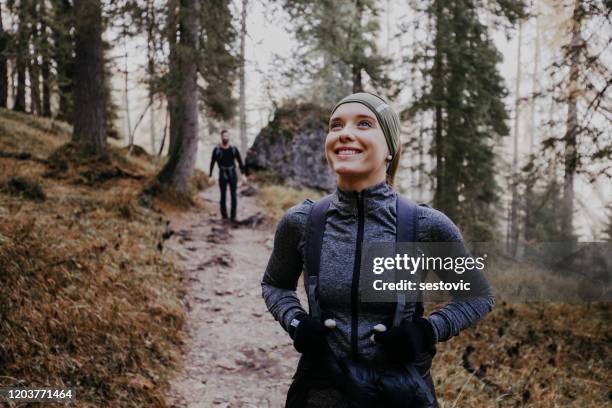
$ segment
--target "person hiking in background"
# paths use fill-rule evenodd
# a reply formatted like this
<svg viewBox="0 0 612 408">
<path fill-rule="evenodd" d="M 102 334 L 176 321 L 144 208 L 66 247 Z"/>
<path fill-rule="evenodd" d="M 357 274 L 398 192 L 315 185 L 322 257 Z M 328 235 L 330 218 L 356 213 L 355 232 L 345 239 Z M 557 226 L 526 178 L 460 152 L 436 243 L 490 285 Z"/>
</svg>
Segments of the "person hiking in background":
<svg viewBox="0 0 612 408">
<path fill-rule="evenodd" d="M 226 128 L 221 131 L 221 143 L 215 146 L 212 152 L 209 175 L 211 178 L 215 163 L 217 163 L 219 168 L 219 175 L 218 180 L 221 194 L 220 199 L 220 207 L 221 215 L 224 220 L 228 218 L 226 203 L 226 193 L 228 184 L 230 188 L 231 200 L 230 220 L 235 222 L 237 207 L 237 184 L 238 180 L 236 170 L 235 161 L 237 161 L 242 175 L 242 180 L 246 181 L 246 171 L 241 158 L 240 153 L 237 148 L 229 143 L 229 132 Z"/>
<path fill-rule="evenodd" d="M 328 163 L 337 175 L 337 188 L 334 193 L 316 202 L 307 200 L 289 209 L 279 222 L 275 235 L 273 249 L 261 283 L 263 297 L 269 311 L 291 337 L 295 349 L 302 354 L 286 399 L 286 407 L 362 407 L 409 408 L 438 406 L 430 370 L 436 343 L 446 341 L 481 319 L 492 310 L 495 300 L 490 286 L 480 270 L 471 270 L 469 274 L 459 275 L 452 271 L 435 271 L 444 282 L 456 282 L 470 274 L 472 288 L 467 299 L 451 292 L 453 300 L 425 316 L 423 302 L 404 299 L 385 303 L 369 302 L 362 297 L 364 288 L 360 286 L 360 268 L 362 248 L 367 243 L 421 242 L 426 243 L 452 242 L 459 247 L 459 255 L 469 255 L 458 228 L 446 215 L 426 205 L 417 205 L 401 196 L 392 188 L 400 157 L 400 122 L 397 114 L 381 97 L 363 92 L 350 95 L 338 102 L 332 111 L 324 149 Z M 310 312 L 305 311 L 295 293 L 302 270 Z"/>
</svg>

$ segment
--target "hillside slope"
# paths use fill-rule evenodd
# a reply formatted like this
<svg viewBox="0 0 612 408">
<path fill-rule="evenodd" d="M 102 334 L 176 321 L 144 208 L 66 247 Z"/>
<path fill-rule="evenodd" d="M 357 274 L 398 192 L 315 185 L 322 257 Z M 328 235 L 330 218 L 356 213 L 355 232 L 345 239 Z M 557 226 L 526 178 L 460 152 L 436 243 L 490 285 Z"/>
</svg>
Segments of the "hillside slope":
<svg viewBox="0 0 612 408">
<path fill-rule="evenodd" d="M 67 124 L 0 109 L 0 297 L 0 386 L 25 386 L 72 387 L 76 389 L 77 406 L 147 407 L 166 406 L 163 390 L 167 387 L 167 377 L 175 363 L 181 339 L 184 313 L 180 300 L 182 290 L 181 275 L 166 258 L 162 244 L 167 224 L 159 213 L 138 204 L 138 194 L 156 168 L 143 159 L 123 157 L 120 149 L 113 149 L 113 155 L 129 173 L 111 172 L 95 179 L 96 168 L 85 163 L 79 169 L 62 162 L 65 149 L 56 150 L 69 140 L 70 128 Z"/>
</svg>

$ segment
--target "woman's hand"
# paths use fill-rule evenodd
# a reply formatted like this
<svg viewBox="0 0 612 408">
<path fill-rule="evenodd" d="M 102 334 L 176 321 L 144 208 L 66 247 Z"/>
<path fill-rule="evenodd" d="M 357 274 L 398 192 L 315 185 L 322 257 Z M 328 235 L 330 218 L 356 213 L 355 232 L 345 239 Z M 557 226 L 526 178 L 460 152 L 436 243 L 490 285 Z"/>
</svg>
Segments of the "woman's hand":
<svg viewBox="0 0 612 408">
<path fill-rule="evenodd" d="M 289 332 L 294 341 L 294 348 L 299 352 L 305 354 L 319 354 L 325 352 L 329 347 L 327 343 L 326 336 L 329 332 L 329 328 L 319 321 L 312 318 L 305 314 L 298 315 L 292 323 L 293 330 Z"/>
<path fill-rule="evenodd" d="M 415 361 L 417 355 L 425 351 L 431 352 L 435 342 L 435 337 L 431 323 L 426 318 L 420 318 L 415 321 L 410 321 L 402 323 L 399 327 L 394 327 L 386 331 L 374 334 L 374 339 L 376 343 L 381 344 L 385 351 L 396 359 L 409 363 Z"/>
</svg>

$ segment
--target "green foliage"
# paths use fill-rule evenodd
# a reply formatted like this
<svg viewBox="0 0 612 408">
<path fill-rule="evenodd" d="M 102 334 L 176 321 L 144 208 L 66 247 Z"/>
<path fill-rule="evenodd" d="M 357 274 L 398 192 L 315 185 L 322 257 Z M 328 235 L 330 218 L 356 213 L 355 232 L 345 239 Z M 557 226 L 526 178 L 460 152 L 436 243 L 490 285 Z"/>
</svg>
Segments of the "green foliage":
<svg viewBox="0 0 612 408">
<path fill-rule="evenodd" d="M 283 0 L 282 4 L 295 24 L 295 34 L 301 46 L 296 55 L 300 66 L 292 75 L 297 78 L 308 77 L 309 92 L 307 96 L 323 106 L 329 106 L 350 92 L 363 89 L 362 74 L 367 73 L 374 87 L 387 89 L 391 87 L 391 81 L 383 70 L 390 60 L 380 55 L 376 45 L 376 38 L 379 30 L 377 1 L 369 0 L 359 0 L 352 2 L 342 2 L 327 0 Z"/>
<path fill-rule="evenodd" d="M 236 32 L 232 24 L 232 16 L 229 7 L 231 1 L 225 0 L 206 1 L 206 7 L 202 7 L 202 31 L 200 37 L 200 50 L 199 69 L 206 82 L 206 86 L 201 91 L 201 99 L 209 109 L 209 115 L 225 120 L 231 119 L 235 115 L 236 100 L 232 95 L 232 88 L 237 75 L 237 71 L 239 64 L 239 59 L 232 51 L 232 45 L 236 39 Z"/>
<path fill-rule="evenodd" d="M 414 114 L 427 113 L 433 114 L 433 147 L 430 153 L 437 159 L 435 172 L 436 182 L 435 206 L 446 213 L 459 224 L 467 237 L 472 240 L 493 240 L 496 221 L 494 207 L 499 197 L 499 188 L 495 179 L 496 169 L 496 156 L 494 148 L 500 137 L 508 134 L 509 130 L 506 124 L 508 116 L 503 100 L 507 92 L 496 66 L 502 58 L 489 36 L 488 29 L 480 20 L 482 4 L 475 0 L 432 0 L 424 11 L 434 22 L 433 44 L 422 44 L 422 49 L 415 54 L 414 62 L 420 67 L 425 83 L 417 100 L 410 112 Z M 522 2 L 516 2 L 512 8 L 509 3 L 505 2 L 493 11 L 512 20 L 514 15 L 522 15 Z"/>
</svg>

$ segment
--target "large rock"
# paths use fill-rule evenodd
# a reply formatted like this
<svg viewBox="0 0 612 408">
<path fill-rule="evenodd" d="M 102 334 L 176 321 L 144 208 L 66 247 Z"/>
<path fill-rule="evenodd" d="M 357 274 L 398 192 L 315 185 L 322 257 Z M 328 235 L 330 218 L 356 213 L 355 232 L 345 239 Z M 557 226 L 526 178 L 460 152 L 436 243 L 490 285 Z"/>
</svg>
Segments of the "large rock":
<svg viewBox="0 0 612 408">
<path fill-rule="evenodd" d="M 278 174 L 291 184 L 330 191 L 336 186 L 336 178 L 326 161 L 324 153 L 324 145 L 327 132 L 328 112 L 321 108 L 311 104 L 293 104 L 276 109 L 274 118 L 267 126 L 261 130 L 247 154 L 246 163 L 250 170 L 270 170 Z"/>
</svg>

